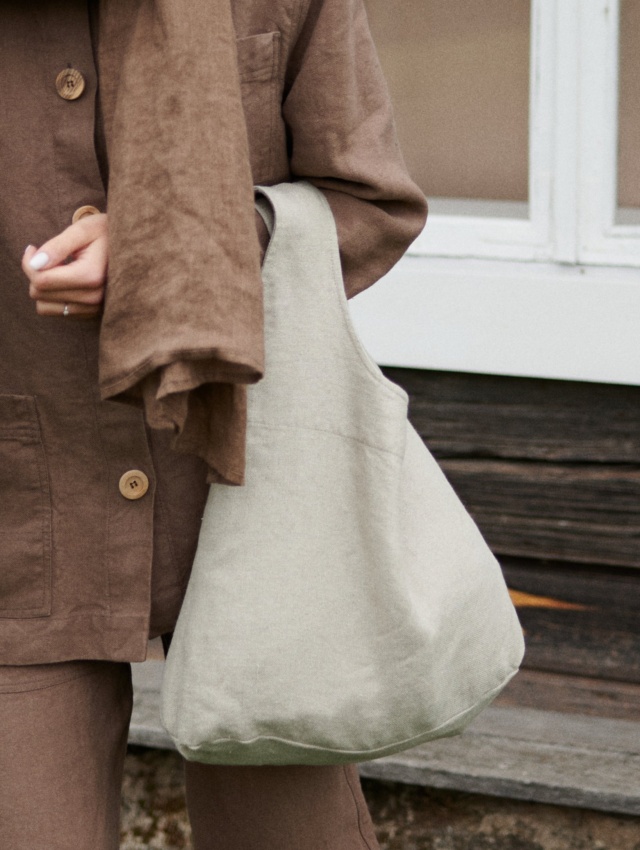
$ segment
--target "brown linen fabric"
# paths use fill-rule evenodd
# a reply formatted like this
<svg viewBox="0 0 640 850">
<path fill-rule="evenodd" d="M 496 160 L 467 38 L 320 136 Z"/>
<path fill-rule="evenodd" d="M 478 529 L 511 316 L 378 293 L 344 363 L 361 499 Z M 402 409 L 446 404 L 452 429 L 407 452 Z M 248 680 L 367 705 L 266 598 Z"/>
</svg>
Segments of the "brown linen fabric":
<svg viewBox="0 0 640 850">
<path fill-rule="evenodd" d="M 100 80 L 105 125 L 114 120 L 108 90 L 117 91 L 121 57 L 142 0 L 119 1 L 121 38 L 114 30 L 109 63 L 98 71 L 94 59 L 101 36 L 91 37 L 85 0 L 30 0 L 27 4 L 0 3 L 0 394 L 0 664 L 40 664 L 77 659 L 139 661 L 145 658 L 148 634 L 157 635 L 174 628 L 193 558 L 207 492 L 205 463 L 193 454 L 177 453 L 170 448 L 171 431 L 146 428 L 141 406 L 100 400 L 98 388 L 98 360 L 102 321 L 77 322 L 37 315 L 19 262 L 26 244 L 40 245 L 69 225 L 75 210 L 88 204 L 107 210 L 107 163 L 95 108 Z M 404 168 L 393 129 L 391 108 L 360 0 L 233 0 L 232 12 L 253 183 L 270 184 L 304 178 L 323 188 L 335 214 L 347 294 L 351 296 L 373 283 L 393 265 L 424 224 L 426 201 Z M 83 73 L 86 89 L 76 101 L 61 99 L 54 84 L 58 73 L 69 66 Z M 119 491 L 120 477 L 131 469 L 142 470 L 151 482 L 146 496 L 130 502 Z"/>
<path fill-rule="evenodd" d="M 119 850 L 121 790 L 132 701 L 131 675 L 129 664 L 83 661 L 27 667 L 0 667 L 0 848 L 7 850 Z"/>
<path fill-rule="evenodd" d="M 29 667 L 0 667 L 0 849 L 14 850 L 117 850 L 120 846 L 119 816 L 123 767 L 132 702 L 130 669 L 128 664 L 84 661 Z M 187 763 L 186 768 L 187 805 L 193 833 L 192 850 L 371 850 L 378 847 L 355 766 L 222 767 Z"/>
<path fill-rule="evenodd" d="M 209 481 L 243 483 L 246 384 L 260 379 L 264 364 L 259 246 L 254 221 L 252 182 L 246 127 L 243 115 L 233 24 L 229 0 L 138 0 L 131 14 L 131 0 L 106 0 L 100 5 L 99 60 L 109 171 L 108 211 L 110 227 L 109 283 L 100 338 L 100 385 L 103 399 L 143 399 L 149 424 L 174 431 L 173 448 L 200 455 L 209 465 Z"/>
</svg>

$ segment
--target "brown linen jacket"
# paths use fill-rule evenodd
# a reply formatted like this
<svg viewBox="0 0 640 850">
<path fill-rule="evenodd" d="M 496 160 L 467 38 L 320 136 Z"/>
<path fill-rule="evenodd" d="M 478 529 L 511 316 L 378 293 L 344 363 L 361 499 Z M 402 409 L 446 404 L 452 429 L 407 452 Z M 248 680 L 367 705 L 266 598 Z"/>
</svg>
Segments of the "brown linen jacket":
<svg viewBox="0 0 640 850">
<path fill-rule="evenodd" d="M 108 125 L 110 103 L 99 101 L 96 35 L 89 23 L 87 0 L 34 0 L 27 4 L 2 4 L 0 11 L 0 575 L 0 664 L 36 664 L 75 659 L 144 660 L 148 637 L 172 630 L 187 582 L 207 489 L 202 461 L 170 451 L 168 433 L 150 430 L 137 407 L 100 400 L 98 386 L 99 320 L 83 322 L 37 316 L 19 263 L 26 243 L 40 244 L 69 225 L 74 211 L 85 204 L 106 210 L 108 169 L 100 118 Z M 388 96 L 373 49 L 361 0 L 233 0 L 233 12 L 254 182 L 267 185 L 304 177 L 325 191 L 336 218 L 347 291 L 350 296 L 370 285 L 392 266 L 424 225 L 425 199 L 407 175 L 397 144 Z M 66 67 L 80 71 L 85 87 L 74 100 L 61 97 L 55 81 Z"/>
</svg>

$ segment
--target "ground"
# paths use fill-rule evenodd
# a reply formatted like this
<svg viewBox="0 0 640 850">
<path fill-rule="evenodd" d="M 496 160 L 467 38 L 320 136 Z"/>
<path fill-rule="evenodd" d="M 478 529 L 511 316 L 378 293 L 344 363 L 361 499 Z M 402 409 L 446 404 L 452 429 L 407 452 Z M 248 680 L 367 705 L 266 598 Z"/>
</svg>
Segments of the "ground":
<svg viewBox="0 0 640 850">
<path fill-rule="evenodd" d="M 366 781 L 363 785 L 373 816 L 382 850 L 640 850 L 640 819 L 583 810 L 528 803 L 386 783 Z M 121 850 L 190 850 L 189 829 L 185 808 L 180 757 L 174 752 L 131 747 L 127 756 L 123 798 Z"/>
</svg>

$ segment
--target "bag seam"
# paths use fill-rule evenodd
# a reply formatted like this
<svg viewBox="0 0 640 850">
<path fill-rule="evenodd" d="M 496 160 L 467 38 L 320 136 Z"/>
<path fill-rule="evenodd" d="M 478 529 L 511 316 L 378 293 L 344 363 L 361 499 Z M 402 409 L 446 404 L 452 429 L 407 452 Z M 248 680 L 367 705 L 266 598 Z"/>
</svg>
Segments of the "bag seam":
<svg viewBox="0 0 640 850">
<path fill-rule="evenodd" d="M 294 430 L 324 433 L 354 442 L 380 452 L 391 455 L 400 459 L 404 457 L 404 451 L 396 451 L 381 445 L 372 443 L 354 436 L 343 433 L 341 431 L 334 429 L 295 424 L 289 425 L 279 423 L 275 424 L 259 421 L 249 421 L 248 426 L 249 429 L 253 427 L 268 430 L 276 430 L 287 431 Z"/>
<path fill-rule="evenodd" d="M 348 773 L 346 764 L 343 768 L 343 773 L 354 803 L 356 809 L 358 828 L 361 837 L 368 850 L 375 850 L 370 843 L 363 830 L 361 807 L 359 803 L 358 798 L 354 789 Z"/>
</svg>

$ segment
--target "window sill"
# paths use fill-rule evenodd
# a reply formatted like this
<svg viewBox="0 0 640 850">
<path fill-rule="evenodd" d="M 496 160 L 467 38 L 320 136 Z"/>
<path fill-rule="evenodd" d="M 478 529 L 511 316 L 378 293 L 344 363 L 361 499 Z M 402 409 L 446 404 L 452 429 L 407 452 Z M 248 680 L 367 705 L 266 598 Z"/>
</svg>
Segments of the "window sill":
<svg viewBox="0 0 640 850">
<path fill-rule="evenodd" d="M 546 263 L 406 256 L 385 278 L 350 302 L 353 319 L 361 338 L 375 360 L 382 365 L 489 374 L 640 385 L 640 347 L 638 343 L 640 310 L 640 270 L 624 268 L 575 266 Z"/>
</svg>

